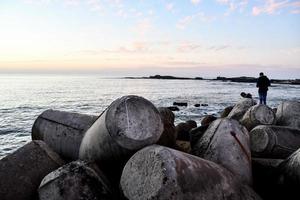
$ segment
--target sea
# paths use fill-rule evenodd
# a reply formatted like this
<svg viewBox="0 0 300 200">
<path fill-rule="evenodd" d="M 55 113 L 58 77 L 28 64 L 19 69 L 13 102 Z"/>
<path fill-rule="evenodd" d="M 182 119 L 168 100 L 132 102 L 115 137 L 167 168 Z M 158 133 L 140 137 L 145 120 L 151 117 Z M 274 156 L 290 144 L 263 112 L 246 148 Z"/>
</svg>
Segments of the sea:
<svg viewBox="0 0 300 200">
<path fill-rule="evenodd" d="M 180 110 L 174 112 L 176 117 L 175 124 L 188 120 L 195 120 L 199 126 L 203 116 L 210 114 L 219 116 L 222 111 L 225 107 L 233 105 L 241 99 L 240 92 L 251 93 L 254 99 L 258 99 L 257 89 L 255 83 L 243 83 L 227 82 L 208 80 L 169 80 L 147 79 L 128 79 L 121 77 L 107 77 L 95 74 L 76 74 L 68 75 L 46 74 L 0 74 L 0 159 L 9 154 L 31 141 L 31 128 L 36 118 L 44 111 L 48 109 L 52 109 L 94 115 L 98 115 L 115 100 L 125 95 L 136 95 L 141 96 L 149 100 L 157 107 L 165 107 L 172 106 L 174 102 L 188 102 L 188 107 L 179 107 Z M 300 100 L 300 85 L 273 84 L 269 89 L 267 100 L 267 104 L 273 108 L 278 106 L 282 101 L 291 100 Z M 195 107 L 194 104 L 203 104 L 199 107 Z"/>
</svg>

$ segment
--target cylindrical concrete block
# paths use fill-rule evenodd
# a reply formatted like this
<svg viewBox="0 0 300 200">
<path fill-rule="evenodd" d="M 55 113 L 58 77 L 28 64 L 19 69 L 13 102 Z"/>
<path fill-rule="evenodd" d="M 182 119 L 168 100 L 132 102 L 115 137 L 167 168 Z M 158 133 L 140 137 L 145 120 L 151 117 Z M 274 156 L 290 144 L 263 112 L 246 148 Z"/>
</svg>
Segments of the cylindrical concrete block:
<svg viewBox="0 0 300 200">
<path fill-rule="evenodd" d="M 168 148 L 156 145 L 152 145 L 141 150 L 132 156 L 125 166 L 122 175 L 120 184 L 124 195 L 127 199 L 134 200 L 154 199 L 159 200 L 217 200 L 215 199 L 223 200 L 260 199 L 250 187 L 239 182 L 234 175 L 224 168 L 214 163 L 189 154 Z"/>
<path fill-rule="evenodd" d="M 280 190 L 280 195 L 281 199 L 289 199 L 294 200 L 299 199 L 300 176 L 300 149 L 298 149 L 278 166 L 278 173 L 279 175 L 277 181 L 278 187 L 279 192 Z"/>
<path fill-rule="evenodd" d="M 283 102 L 278 106 L 276 114 L 276 120 L 277 118 L 276 124 L 282 126 L 290 126 L 288 127 L 300 129 L 300 102 L 298 101 L 286 101 L 284 102 Z"/>
<path fill-rule="evenodd" d="M 80 146 L 84 133 L 94 122 L 98 118 L 95 116 L 93 116 L 76 113 L 60 111 L 56 110 L 46 110 L 36 119 L 32 128 L 32 140 L 42 140 L 57 153 L 61 156 L 68 159 L 73 160 L 78 159 L 79 150 Z"/>
<path fill-rule="evenodd" d="M 236 103 L 236 104 L 230 112 L 227 117 L 231 119 L 241 120 L 243 116 L 247 111 L 250 107 L 254 106 L 256 103 L 253 99 L 247 98 L 243 98 L 243 99 Z"/>
<path fill-rule="evenodd" d="M 208 128 L 202 137 L 198 142 L 193 148 L 193 154 L 221 165 L 226 168 L 238 177 L 242 181 L 250 185 L 252 184 L 251 154 L 250 149 L 250 143 L 249 134 L 246 128 L 239 124 L 239 122 L 235 120 L 226 118 L 220 118 L 222 119 L 215 120 Z"/>
<path fill-rule="evenodd" d="M 47 175 L 42 181 L 38 190 L 40 200 L 68 200 L 66 199 L 75 200 L 93 200 L 97 199 L 106 200 L 117 199 L 113 197 L 113 192 L 110 184 L 106 178 L 97 167 L 96 165 L 88 163 L 81 161 L 75 161 L 63 166 Z"/>
<path fill-rule="evenodd" d="M 64 164 L 64 161 L 42 141 L 32 141 L 19 149 L 13 153 L 0 160 L 0 200 L 31 200 L 37 198 L 37 190 L 41 181 L 47 174 L 56 169 Z"/>
<path fill-rule="evenodd" d="M 244 115 L 240 122 L 243 125 L 250 131 L 255 127 L 259 125 L 271 125 L 275 123 L 275 114 L 271 108 L 263 104 L 259 104 L 259 105 L 252 106 Z"/>
<path fill-rule="evenodd" d="M 260 125 L 252 129 L 250 133 L 251 147 L 252 154 L 256 157 L 271 158 L 281 158 L 283 159 L 287 157 L 299 148 L 300 148 L 300 129 L 293 129 L 288 127 L 274 126 Z"/>
<path fill-rule="evenodd" d="M 175 116 L 172 111 L 167 108 L 160 107 L 158 110 L 160 114 L 163 124 L 164 128 L 163 132 L 157 143 L 158 144 L 164 146 L 170 147 L 174 147 L 176 142 L 177 135 L 176 134 L 174 122 Z"/>
<path fill-rule="evenodd" d="M 160 137 L 163 131 L 163 124 L 159 113 L 155 106 L 150 101 L 138 96 L 125 96 L 114 101 L 102 114 L 88 130 L 85 134 L 81 144 L 79 156 L 81 160 L 96 161 L 100 167 L 106 167 L 110 170 L 112 166 L 122 168 L 122 162 L 124 162 L 136 151 L 148 145 L 156 143 Z"/>
</svg>

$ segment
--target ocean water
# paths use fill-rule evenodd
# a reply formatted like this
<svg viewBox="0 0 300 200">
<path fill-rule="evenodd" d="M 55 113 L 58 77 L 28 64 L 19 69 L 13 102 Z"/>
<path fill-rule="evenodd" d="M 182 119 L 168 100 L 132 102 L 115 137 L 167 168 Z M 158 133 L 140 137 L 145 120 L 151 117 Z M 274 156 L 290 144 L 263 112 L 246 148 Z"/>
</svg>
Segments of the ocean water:
<svg viewBox="0 0 300 200">
<path fill-rule="evenodd" d="M 188 107 L 180 107 L 180 111 L 174 112 L 176 116 L 176 123 L 190 119 L 194 120 L 200 125 L 201 118 L 207 114 L 213 114 L 217 116 L 224 108 L 237 102 L 240 98 L 240 92 L 251 93 L 256 100 L 257 98 L 257 90 L 254 83 L 238 83 L 202 80 L 160 80 L 138 79 L 108 78 L 96 75 L 9 75 L 1 74 L 0 79 L 0 157 L 1 158 L 27 143 L 31 140 L 31 128 L 37 116 L 47 109 L 55 109 L 95 115 L 99 115 L 111 102 L 120 97 L 126 95 L 139 95 L 151 101 L 155 106 L 172 106 L 173 102 L 188 102 Z M 300 85 L 284 85 L 274 84 L 269 90 L 267 102 L 270 107 L 277 107 L 280 102 L 286 100 L 300 100 Z M 195 103 L 208 104 L 208 106 L 193 107 Z"/>
</svg>

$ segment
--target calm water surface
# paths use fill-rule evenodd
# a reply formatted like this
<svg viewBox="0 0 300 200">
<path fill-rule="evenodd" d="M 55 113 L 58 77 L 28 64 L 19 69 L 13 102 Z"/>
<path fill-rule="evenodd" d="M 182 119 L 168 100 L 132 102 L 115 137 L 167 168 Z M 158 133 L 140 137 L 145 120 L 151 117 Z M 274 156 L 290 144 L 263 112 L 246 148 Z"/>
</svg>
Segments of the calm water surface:
<svg viewBox="0 0 300 200">
<path fill-rule="evenodd" d="M 7 75 L 1 74 L 0 79 L 0 158 L 14 151 L 31 140 L 30 134 L 32 125 L 37 116 L 47 109 L 55 109 L 97 115 L 101 113 L 112 101 L 124 95 L 140 95 L 154 103 L 157 106 L 171 106 L 174 101 L 181 101 L 188 102 L 188 107 L 181 107 L 180 111 L 176 112 L 176 123 L 189 119 L 193 119 L 199 124 L 202 117 L 207 114 L 213 114 L 217 115 L 227 106 L 232 105 L 240 99 L 240 92 L 251 93 L 257 100 L 257 90 L 254 83 L 237 83 L 201 80 L 157 80 L 137 79 L 105 78 L 95 75 Z M 270 89 L 268 95 L 268 106 L 275 107 L 283 100 L 300 100 L 300 86 L 292 85 L 273 85 Z M 196 108 L 193 105 L 197 103 L 204 103 L 209 106 Z"/>
</svg>

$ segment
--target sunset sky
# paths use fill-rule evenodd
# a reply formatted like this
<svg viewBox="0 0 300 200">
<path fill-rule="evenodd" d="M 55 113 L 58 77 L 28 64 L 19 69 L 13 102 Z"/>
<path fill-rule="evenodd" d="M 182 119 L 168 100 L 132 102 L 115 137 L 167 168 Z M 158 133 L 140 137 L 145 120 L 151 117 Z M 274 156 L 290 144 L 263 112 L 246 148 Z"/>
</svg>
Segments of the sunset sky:
<svg viewBox="0 0 300 200">
<path fill-rule="evenodd" d="M 283 0 L 149 0 L 1 0 L 0 5 L 0 72 L 69 72 L 100 72 L 110 74 L 138 75 L 163 74 L 189 76 L 240 75 L 257 76 L 260 70 L 275 78 L 300 78 L 300 1 Z"/>
</svg>

